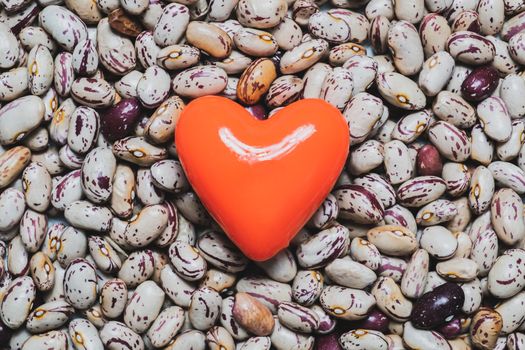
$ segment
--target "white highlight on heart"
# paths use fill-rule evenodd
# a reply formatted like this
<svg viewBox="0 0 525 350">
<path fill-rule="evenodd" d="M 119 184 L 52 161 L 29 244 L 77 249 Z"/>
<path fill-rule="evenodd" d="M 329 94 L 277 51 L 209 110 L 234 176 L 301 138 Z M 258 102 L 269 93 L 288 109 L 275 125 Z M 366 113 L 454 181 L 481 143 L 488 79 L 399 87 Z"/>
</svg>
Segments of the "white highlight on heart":
<svg viewBox="0 0 525 350">
<path fill-rule="evenodd" d="M 284 137 L 280 142 L 266 146 L 252 146 L 245 143 L 236 138 L 228 127 L 221 127 L 218 132 L 222 142 L 242 160 L 251 164 L 253 163 L 271 160 L 279 158 L 287 154 L 297 147 L 298 145 L 306 140 L 316 132 L 316 127 L 312 124 L 307 124 L 299 127 L 290 134 Z"/>
</svg>

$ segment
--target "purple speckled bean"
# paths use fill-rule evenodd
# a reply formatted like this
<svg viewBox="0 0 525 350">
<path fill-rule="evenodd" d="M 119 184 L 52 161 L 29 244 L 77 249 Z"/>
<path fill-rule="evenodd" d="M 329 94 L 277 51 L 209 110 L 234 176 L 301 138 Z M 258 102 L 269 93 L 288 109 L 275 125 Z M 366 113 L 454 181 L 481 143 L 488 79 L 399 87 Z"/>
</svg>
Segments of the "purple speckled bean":
<svg viewBox="0 0 525 350">
<path fill-rule="evenodd" d="M 401 322 L 407 321 L 411 314 L 413 305 L 411 301 L 404 296 L 400 288 L 392 278 L 388 277 L 380 277 L 375 284 L 371 292 L 375 298 L 377 303 L 377 307 L 390 318 L 396 321 Z"/>
<path fill-rule="evenodd" d="M 146 69 L 144 74 L 137 84 L 137 97 L 144 107 L 150 109 L 158 107 L 166 98 L 169 93 L 171 85 L 170 77 L 166 71 L 160 67 L 155 65 L 152 65 Z"/>
<path fill-rule="evenodd" d="M 462 12 L 457 15 L 452 24 L 452 28 L 453 32 L 468 31 L 473 32 L 479 34 L 481 29 L 480 26 L 479 15 L 477 11 L 471 10 L 467 10 Z"/>
<path fill-rule="evenodd" d="M 164 47 L 170 45 L 178 44 L 178 42 L 184 34 L 189 22 L 189 11 L 187 7 L 181 4 L 175 3 L 171 3 L 163 9 L 162 13 L 155 26 L 154 35 L 155 41 L 159 46 Z"/>
<path fill-rule="evenodd" d="M 66 50 L 71 52 L 79 42 L 87 39 L 87 28 L 83 21 L 77 16 L 66 8 L 61 6 L 51 5 L 42 10 L 39 15 L 39 23 L 53 38 L 62 47 Z"/>
<path fill-rule="evenodd" d="M 374 193 L 362 186 L 356 185 L 345 185 L 339 187 L 334 192 L 339 208 L 339 216 L 342 218 L 352 220 L 357 223 L 378 223 L 383 217 L 384 213 L 384 209 L 382 204 Z"/>
<path fill-rule="evenodd" d="M 69 95 L 71 90 L 75 74 L 73 66 L 73 55 L 68 52 L 61 52 L 55 57 L 54 64 L 55 67 L 54 72 L 54 86 L 56 91 L 59 96 L 65 97 Z"/>
<path fill-rule="evenodd" d="M 422 44 L 416 28 L 413 24 L 404 20 L 401 20 L 395 23 L 388 29 L 387 44 L 393 58 L 394 64 L 399 72 L 404 75 L 408 76 L 416 74 L 420 71 L 423 65 L 424 57 L 424 53 Z"/>
<path fill-rule="evenodd" d="M 448 38 L 446 46 L 447 51 L 456 59 L 464 63 L 472 65 L 481 65 L 489 63 L 493 60 L 496 53 L 494 45 L 486 38 L 476 33 L 468 31 L 460 31 L 454 33 Z"/>
<path fill-rule="evenodd" d="M 429 57 L 437 52 L 445 50 L 447 40 L 452 31 L 446 19 L 437 13 L 429 13 L 423 17 L 419 27 L 419 32 L 425 55 L 425 57 Z"/>
<path fill-rule="evenodd" d="M 320 299 L 320 304 L 325 311 L 332 316 L 346 320 L 358 320 L 363 319 L 367 316 L 371 309 L 375 306 L 376 302 L 373 296 L 369 293 L 364 291 L 332 285 L 325 288 L 321 294 Z"/>
<path fill-rule="evenodd" d="M 88 39 L 78 43 L 75 48 L 72 55 L 72 65 L 75 72 L 79 75 L 84 76 L 88 76 L 92 75 L 96 72 L 99 62 L 98 53 L 96 49 L 96 45 L 94 41 L 90 39 Z"/>
<path fill-rule="evenodd" d="M 491 172 L 495 180 L 500 187 L 506 187 L 510 188 L 520 195 L 525 193 L 525 173 L 522 169 L 515 165 L 509 162 L 495 161 L 488 166 L 488 168 Z"/>
<path fill-rule="evenodd" d="M 396 225 L 404 227 L 408 229 L 413 232 L 417 232 L 417 224 L 414 216 L 411 211 L 403 206 L 399 205 L 395 205 L 385 210 L 384 216 L 384 220 L 386 224 L 391 225 Z"/>
<path fill-rule="evenodd" d="M 28 252 L 33 253 L 37 251 L 40 247 L 45 239 L 47 224 L 47 216 L 29 209 L 24 213 L 21 219 L 20 223 L 19 232 L 22 242 L 24 246 Z"/>
<path fill-rule="evenodd" d="M 280 323 L 290 329 L 299 332 L 306 333 L 310 333 L 316 330 L 319 326 L 319 318 L 317 314 L 313 311 L 305 307 L 295 303 L 291 302 L 284 302 L 279 305 L 277 314 L 279 319 Z"/>
<path fill-rule="evenodd" d="M 503 40 L 508 41 L 513 37 L 525 29 L 525 13 L 521 12 L 513 17 L 508 19 L 503 25 L 501 32 L 501 36 Z"/>
<path fill-rule="evenodd" d="M 81 172 L 81 182 L 83 191 L 88 199 L 95 203 L 104 203 L 110 198 L 112 191 L 112 182 L 116 167 L 116 160 L 110 149 L 98 147 L 88 153 L 82 165 Z"/>
<path fill-rule="evenodd" d="M 428 130 L 428 136 L 430 141 L 438 150 L 442 156 L 452 161 L 461 162 L 465 161 L 471 155 L 471 141 L 465 131 L 459 129 L 452 124 L 444 121 L 438 121 L 431 125 Z"/>
<path fill-rule="evenodd" d="M 301 266 L 307 268 L 314 268 L 326 265 L 346 252 L 350 243 L 349 232 L 347 228 L 338 224 L 337 226 L 321 231 L 320 233 L 300 245 L 297 250 L 298 261 Z"/>
<path fill-rule="evenodd" d="M 109 321 L 104 325 L 100 331 L 100 337 L 104 345 L 108 349 L 124 349 L 137 350 L 144 349 L 144 343 L 142 339 L 139 335 L 129 328 L 123 323 L 116 321 Z"/>
<path fill-rule="evenodd" d="M 115 91 L 113 86 L 103 79 L 89 78 L 76 78 L 73 82 L 71 90 L 71 95 L 76 102 L 82 105 L 93 108 L 102 108 L 111 106 L 113 104 L 115 97 Z"/>
<path fill-rule="evenodd" d="M 81 155 L 86 154 L 96 143 L 98 138 L 100 127 L 100 119 L 98 113 L 93 109 L 85 106 L 81 106 L 76 108 L 70 117 L 67 138 L 67 143 L 70 149 L 74 152 Z"/>
<path fill-rule="evenodd" d="M 436 225 L 441 223 L 450 221 L 454 216 L 458 214 L 457 209 L 453 202 L 445 199 L 439 199 L 426 205 L 419 210 L 416 216 L 416 221 L 419 225 L 423 226 L 427 226 Z"/>
<path fill-rule="evenodd" d="M 405 206 L 412 207 L 420 207 L 437 199 L 446 191 L 446 185 L 443 179 L 435 176 L 421 176 L 404 182 L 397 190 L 398 201 Z"/>
<path fill-rule="evenodd" d="M 525 44 L 523 43 L 525 36 L 524 32 L 520 32 L 512 37 L 509 41 L 509 46 L 508 48 L 510 55 L 514 61 L 522 65 L 525 64 Z M 525 24 L 525 19 L 524 22 Z"/>
<path fill-rule="evenodd" d="M 247 264 L 247 260 L 244 256 L 225 235 L 215 231 L 205 231 L 199 238 L 197 246 L 201 253 L 208 263 L 225 271 L 233 273 L 239 272 L 245 269 Z"/>
<path fill-rule="evenodd" d="M 129 39 L 118 34 L 111 29 L 107 18 L 103 18 L 97 25 L 97 50 L 99 54 L 99 60 L 102 65 L 113 74 L 120 75 L 125 75 L 135 68 L 136 64 L 136 53 L 134 45 Z"/>
<path fill-rule="evenodd" d="M 442 120 L 452 124 L 455 126 L 463 129 L 472 127 L 476 122 L 476 116 L 475 109 L 459 95 L 455 93 L 447 91 L 440 91 L 438 94 L 432 105 L 432 111 L 434 112 L 435 116 Z"/>
</svg>

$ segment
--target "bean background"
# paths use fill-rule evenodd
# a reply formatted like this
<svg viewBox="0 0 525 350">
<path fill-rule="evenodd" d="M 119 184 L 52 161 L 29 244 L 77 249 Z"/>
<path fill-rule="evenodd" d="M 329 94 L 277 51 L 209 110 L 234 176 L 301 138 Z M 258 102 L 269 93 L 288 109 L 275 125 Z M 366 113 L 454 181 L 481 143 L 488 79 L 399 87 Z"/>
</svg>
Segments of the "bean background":
<svg viewBox="0 0 525 350">
<path fill-rule="evenodd" d="M 525 349 L 525 230 L 523 197 L 525 186 L 525 0 L 0 0 L 0 349 L 125 350 L 158 349 L 181 350 L 413 350 Z M 344 170 L 332 192 L 287 249 L 265 262 L 251 262 L 230 242 L 199 201 L 185 177 L 172 137 L 183 106 L 196 97 L 217 94 L 244 104 L 255 118 L 264 119 L 300 98 L 321 98 L 340 109 L 350 128 L 351 150 Z"/>
</svg>

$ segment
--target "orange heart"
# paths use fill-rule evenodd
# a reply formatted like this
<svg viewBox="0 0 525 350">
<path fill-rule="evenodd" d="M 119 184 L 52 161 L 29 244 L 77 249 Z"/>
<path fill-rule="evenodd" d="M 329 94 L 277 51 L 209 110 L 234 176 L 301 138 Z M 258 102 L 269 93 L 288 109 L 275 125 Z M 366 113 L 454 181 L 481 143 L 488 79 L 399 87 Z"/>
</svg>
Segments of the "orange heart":
<svg viewBox="0 0 525 350">
<path fill-rule="evenodd" d="M 310 99 L 298 101 L 279 111 L 268 120 L 261 121 L 253 117 L 240 105 L 223 97 L 207 96 L 192 101 L 185 107 L 178 122 L 175 135 L 177 152 L 189 181 L 204 205 L 230 238 L 247 257 L 259 261 L 267 260 L 285 248 L 320 205 L 335 183 L 344 165 L 349 149 L 349 129 L 339 110 L 322 100 Z"/>
</svg>

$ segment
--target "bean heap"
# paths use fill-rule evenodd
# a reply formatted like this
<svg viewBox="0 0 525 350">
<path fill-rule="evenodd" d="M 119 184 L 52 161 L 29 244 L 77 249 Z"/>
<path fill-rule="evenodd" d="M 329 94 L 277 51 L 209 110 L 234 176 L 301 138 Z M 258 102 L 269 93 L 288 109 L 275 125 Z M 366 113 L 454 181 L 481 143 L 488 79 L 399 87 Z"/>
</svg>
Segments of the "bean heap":
<svg viewBox="0 0 525 350">
<path fill-rule="evenodd" d="M 0 2 L 0 235 L 0 347 L 15 350 L 126 350 L 157 349 L 180 350 L 401 350 L 525 349 L 525 228 L 523 198 L 525 188 L 525 0 L 4 0 Z M 250 262 L 227 238 L 193 193 L 176 154 L 173 137 L 179 115 L 189 100 L 214 93 L 242 103 L 256 118 L 265 119 L 281 108 L 300 98 L 321 98 L 340 109 L 350 128 L 351 151 L 345 168 L 331 194 L 286 249 L 267 262 Z"/>
</svg>

